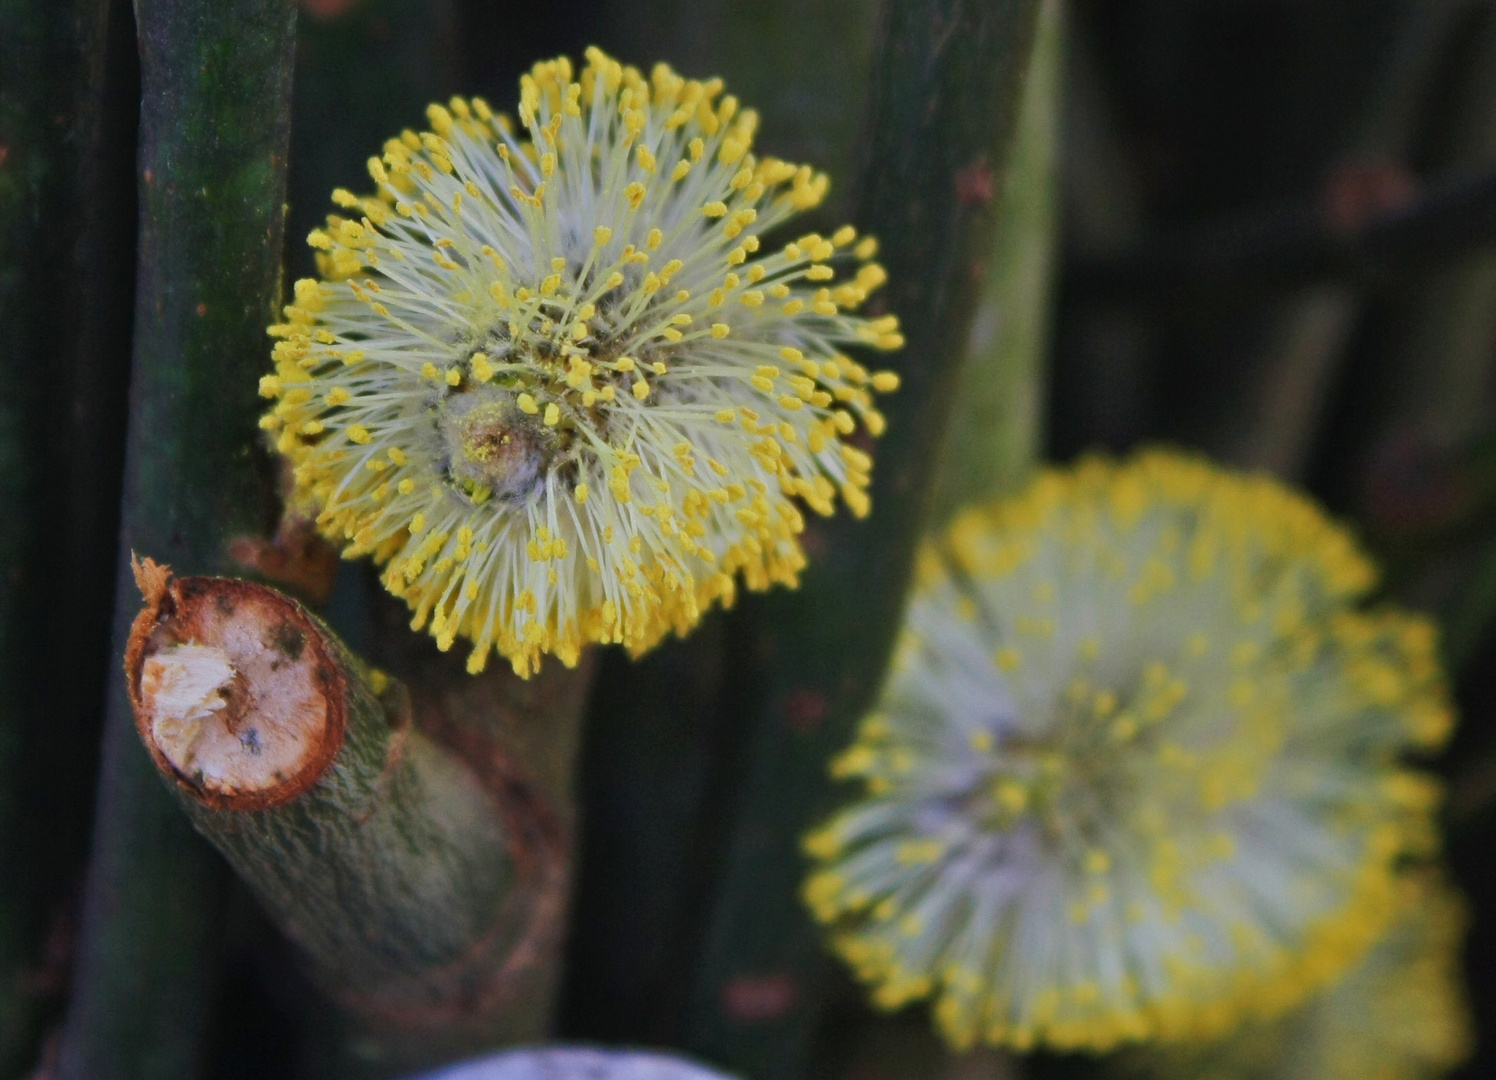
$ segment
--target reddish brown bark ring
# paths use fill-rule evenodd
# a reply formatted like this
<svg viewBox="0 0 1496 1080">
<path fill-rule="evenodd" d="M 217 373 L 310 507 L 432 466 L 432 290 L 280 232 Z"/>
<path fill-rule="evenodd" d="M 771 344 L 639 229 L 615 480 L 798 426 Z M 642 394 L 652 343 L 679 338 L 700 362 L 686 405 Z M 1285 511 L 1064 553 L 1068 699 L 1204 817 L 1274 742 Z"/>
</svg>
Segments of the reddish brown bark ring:
<svg viewBox="0 0 1496 1080">
<path fill-rule="evenodd" d="M 135 577 L 146 603 L 132 625 L 125 653 L 125 673 L 138 734 L 162 774 L 172 777 L 195 801 L 214 808 L 237 811 L 260 810 L 282 805 L 305 793 L 323 775 L 342 746 L 347 731 L 346 682 L 335 659 L 326 651 L 323 632 L 298 604 L 261 585 L 221 578 L 191 577 L 172 579 L 169 569 L 148 559 L 134 562 Z M 283 649 L 292 663 L 304 669 L 320 703 L 320 714 L 304 715 L 306 731 L 301 730 L 294 770 L 276 775 L 272 784 L 247 789 L 185 773 L 157 744 L 141 681 L 145 664 L 155 652 L 174 644 L 197 644 L 220 647 L 248 671 L 264 661 L 242 639 L 225 640 L 228 623 L 244 624 L 244 612 L 253 612 L 257 624 L 270 630 L 258 641 L 262 650 Z M 232 725 L 244 706 L 230 702 L 217 722 Z"/>
</svg>

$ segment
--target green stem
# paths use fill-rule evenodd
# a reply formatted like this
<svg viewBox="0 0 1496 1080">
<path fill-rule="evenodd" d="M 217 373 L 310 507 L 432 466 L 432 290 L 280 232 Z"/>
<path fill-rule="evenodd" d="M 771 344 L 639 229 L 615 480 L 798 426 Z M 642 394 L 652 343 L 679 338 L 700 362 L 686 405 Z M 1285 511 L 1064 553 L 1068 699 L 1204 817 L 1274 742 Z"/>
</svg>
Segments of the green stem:
<svg viewBox="0 0 1496 1080">
<path fill-rule="evenodd" d="M 1065 13 L 1061 0 L 1043 0 L 1009 166 L 993 227 L 992 247 L 935 481 L 931 528 L 939 528 L 964 506 L 988 502 L 1017 490 L 1030 476 L 1040 460 L 1057 240 L 1058 137 Z M 895 1021 L 863 1015 L 835 1040 L 850 1047 L 846 1063 L 837 1069 L 837 1076 L 855 1077 L 871 1071 L 893 1080 L 1008 1080 L 1021 1074 L 1018 1059 L 993 1051 L 956 1054 L 937 1036 L 923 1010 Z"/>
<path fill-rule="evenodd" d="M 0 1076 L 20 1071 L 32 1034 L 34 998 L 24 990 L 37 900 L 21 872 L 26 853 L 21 826 L 22 728 L 37 704 L 25 673 L 38 659 L 36 623 L 41 613 L 38 586 L 28 571 L 39 554 L 43 431 L 44 385 L 38 360 L 45 352 L 44 326 L 32 315 L 38 301 L 31 276 L 39 259 L 45 198 L 58 179 L 66 130 L 54 131 L 44 118 L 44 101 L 52 88 L 42 69 L 56 47 L 57 29 L 41 3 L 0 6 L 0 142 L 6 156 L 0 163 L 0 249 L 6 256 L 0 271 L 0 316 L 13 330 L 0 338 L 0 372 L 8 391 L 0 400 L 0 511 L 11 526 L 0 531 L 0 677 L 11 690 L 0 704 Z M 58 12 L 62 23 L 72 12 Z"/>
<path fill-rule="evenodd" d="M 227 542 L 237 534 L 264 532 L 273 517 L 268 471 L 256 454 L 256 377 L 265 364 L 264 327 L 274 315 L 280 258 L 294 17 L 294 0 L 139 0 L 137 16 L 142 72 L 139 250 L 134 359 L 122 522 L 123 550 L 139 549 L 191 571 L 228 568 Z M 164 790 L 134 734 L 123 688 L 117 681 L 107 714 L 93 856 L 86 892 L 73 999 L 63 1035 L 59 1075 L 72 1080 L 181 1078 L 195 1074 L 213 970 L 213 929 L 223 879 L 219 865 Z M 115 643 L 121 649 L 135 601 L 127 574 L 117 586 Z"/>
<path fill-rule="evenodd" d="M 581 778 L 585 810 L 573 928 L 568 950 L 562 1029 L 567 1036 L 623 1042 L 663 1043 L 673 1036 L 669 1014 L 679 1007 L 679 978 L 690 893 L 700 871 L 702 833 L 721 811 L 713 781 L 732 735 L 732 716 L 722 706 L 730 677 L 726 660 L 728 619 L 710 614 L 687 640 L 667 642 L 637 662 L 616 651 L 599 657 L 599 684 L 609 690 L 595 695 L 589 709 Z"/>
<path fill-rule="evenodd" d="M 168 580 L 165 572 L 149 563 L 139 575 L 147 604 L 136 620 L 126 655 L 126 673 L 138 730 L 162 776 L 175 788 L 198 830 L 223 853 L 265 908 L 309 956 L 322 983 L 360 1030 L 345 1046 L 340 1075 L 380 1075 L 439 1062 L 540 1032 L 525 1025 L 550 982 L 543 968 L 556 949 L 564 909 L 567 823 L 514 747 L 493 743 L 471 726 L 453 727 L 445 701 L 413 703 L 404 686 L 363 666 L 326 627 L 281 593 L 242 581 L 204 577 Z M 435 735 L 458 738 L 458 753 Z M 555 718 L 526 716 L 531 726 Z"/>
<path fill-rule="evenodd" d="M 938 525 L 963 505 L 998 498 L 1024 484 L 1041 454 L 1057 236 L 1058 129 L 1063 45 L 1064 8 L 1058 0 L 1044 0 L 1008 171 L 993 228 L 992 253 L 984 278 L 937 475 L 932 523 Z"/>
<path fill-rule="evenodd" d="M 818 938 L 796 896 L 804 870 L 796 838 L 831 802 L 825 763 L 846 741 L 877 688 L 902 611 L 903 596 L 976 299 L 975 267 L 984 257 L 1039 7 L 1037 0 L 996 0 L 976 6 L 953 0 L 891 0 L 886 10 L 873 71 L 869 135 L 857 198 L 859 224 L 879 236 L 890 281 L 885 300 L 906 328 L 902 389 L 891 402 L 888 432 L 877 451 L 871 522 L 857 524 L 845 517 L 812 525 L 807 547 L 818 552 L 799 591 L 772 594 L 750 608 L 763 617 L 751 655 L 768 659 L 748 733 L 737 815 L 723 842 L 722 869 L 703 923 L 703 949 L 691 976 L 685 1042 L 689 1049 L 751 1078 L 786 1078 L 801 1074 L 818 1017 L 822 964 Z"/>
</svg>

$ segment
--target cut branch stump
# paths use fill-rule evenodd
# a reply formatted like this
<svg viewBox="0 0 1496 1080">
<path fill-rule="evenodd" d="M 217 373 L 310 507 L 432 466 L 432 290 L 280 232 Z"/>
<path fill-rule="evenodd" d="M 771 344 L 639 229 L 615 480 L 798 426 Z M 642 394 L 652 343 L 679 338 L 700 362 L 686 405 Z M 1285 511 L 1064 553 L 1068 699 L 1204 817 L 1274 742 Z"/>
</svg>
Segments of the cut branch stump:
<svg viewBox="0 0 1496 1080">
<path fill-rule="evenodd" d="M 267 587 L 225 578 L 177 578 L 148 560 L 136 568 L 146 603 L 132 627 L 125 669 L 138 732 L 159 772 L 170 782 L 198 830 L 222 852 L 277 923 L 307 953 L 318 979 L 354 1023 L 343 1073 L 381 1074 L 440 1062 L 521 1037 L 535 1037 L 536 1001 L 547 1000 L 565 909 L 570 826 L 543 778 L 529 773 L 521 755 L 463 717 L 448 723 L 442 701 L 415 707 L 405 686 L 355 659 L 325 625 L 290 599 Z"/>
</svg>

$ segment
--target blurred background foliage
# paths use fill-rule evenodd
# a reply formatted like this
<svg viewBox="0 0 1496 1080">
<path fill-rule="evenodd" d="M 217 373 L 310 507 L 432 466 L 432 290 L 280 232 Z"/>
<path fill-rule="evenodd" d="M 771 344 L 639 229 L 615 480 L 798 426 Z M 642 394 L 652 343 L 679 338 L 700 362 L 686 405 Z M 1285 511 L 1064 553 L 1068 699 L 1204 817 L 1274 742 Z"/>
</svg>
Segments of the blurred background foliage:
<svg viewBox="0 0 1496 1080">
<path fill-rule="evenodd" d="M 1046 4 L 1010 173 L 977 167 L 959 176 L 957 198 L 996 202 L 991 257 L 969 269 L 981 291 L 933 497 L 938 515 L 964 500 L 1011 489 L 1035 462 L 1164 440 L 1299 482 L 1353 524 L 1386 568 L 1386 593 L 1440 616 L 1465 720 L 1447 760 L 1451 861 L 1476 913 L 1466 964 L 1481 1040 L 1464 1077 L 1496 1073 L 1489 1032 L 1496 1031 L 1496 883 L 1488 857 L 1496 830 L 1496 633 L 1496 198 L 1496 4 L 1475 0 L 1074 0 Z M 0 1077 L 51 1076 L 75 958 L 108 676 L 131 336 L 139 79 L 131 5 L 123 0 L 0 0 L 0 515 L 0 973 Z M 952 1058 L 939 1047 L 921 1010 L 875 1019 L 850 981 L 828 961 L 766 971 L 709 936 L 732 852 L 765 827 L 750 779 L 764 723 L 812 733 L 822 719 L 817 700 L 799 700 L 775 720 L 763 706 L 761 628 L 776 608 L 754 597 L 636 664 L 614 650 L 600 655 L 581 759 L 581 849 L 557 1031 L 566 1038 L 687 1047 L 742 1069 L 773 1060 L 826 1080 L 978 1079 L 1016 1075 L 1017 1065 L 991 1053 Z M 459 90 L 511 107 L 519 74 L 538 58 L 600 45 L 629 63 L 666 60 L 688 75 L 716 74 L 763 114 L 762 146 L 831 171 L 833 196 L 807 228 L 841 221 L 868 135 L 863 119 L 881 5 L 873 0 L 562 0 L 539 6 L 495 0 L 300 0 L 287 187 L 287 279 L 311 271 L 302 237 L 323 218 L 332 186 L 359 184 L 365 158 L 394 130 L 420 124 L 425 103 Z M 323 1011 L 266 919 L 238 889 L 214 902 L 218 949 L 200 958 L 207 1015 L 196 1076 L 283 1077 L 312 1056 Z M 343 566 L 327 613 L 354 648 L 371 647 L 367 567 Z M 1038 1058 L 1021 1067 L 1034 1078 L 1092 1075 L 1087 1059 Z M 120 1075 L 192 1076 L 166 1068 Z M 1394 225 L 1398 244 L 1371 243 Z"/>
</svg>

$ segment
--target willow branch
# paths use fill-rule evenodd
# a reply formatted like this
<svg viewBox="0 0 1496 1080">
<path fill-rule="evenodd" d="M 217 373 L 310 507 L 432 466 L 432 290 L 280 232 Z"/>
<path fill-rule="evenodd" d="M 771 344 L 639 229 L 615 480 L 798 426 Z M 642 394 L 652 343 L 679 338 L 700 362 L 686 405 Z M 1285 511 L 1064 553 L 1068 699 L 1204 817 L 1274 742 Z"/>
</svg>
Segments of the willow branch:
<svg viewBox="0 0 1496 1080">
<path fill-rule="evenodd" d="M 684 640 L 670 640 L 636 662 L 619 653 L 602 656 L 600 683 L 611 688 L 591 703 L 583 767 L 587 804 L 573 934 L 568 950 L 565 1012 L 571 1034 L 614 1041 L 660 1042 L 676 1032 L 702 889 L 710 879 L 711 860 L 702 858 L 731 810 L 728 778 L 736 771 L 744 707 L 753 694 L 754 673 L 733 660 L 741 625 L 716 612 Z M 662 40 L 670 42 L 669 60 L 681 71 L 722 76 L 733 93 L 755 105 L 766 150 L 792 161 L 810 161 L 834 178 L 829 198 L 803 227 L 832 229 L 845 222 L 855 153 L 859 113 L 871 63 L 879 5 L 859 0 L 758 0 L 751 4 L 701 0 L 610 0 L 604 5 L 606 30 L 622 54 L 651 60 Z"/>
<path fill-rule="evenodd" d="M 704 941 L 690 984 L 685 1046 L 750 1077 L 798 1076 L 824 999 L 819 941 L 796 895 L 803 869 L 795 838 L 830 802 L 825 762 L 845 744 L 878 685 L 900 619 L 904 594 L 976 300 L 975 266 L 983 260 L 1017 113 L 1039 6 L 1037 0 L 893 0 L 886 6 L 872 77 L 872 93 L 858 200 L 858 225 L 880 237 L 890 284 L 879 296 L 898 314 L 908 342 L 873 483 L 873 518 L 863 524 L 840 518 L 808 529 L 807 547 L 818 552 L 798 592 L 773 594 L 752 608 L 762 616 L 755 639 L 736 659 L 772 658 L 759 676 L 748 727 L 738 812 L 722 842 L 723 865 L 703 925 Z"/>
<path fill-rule="evenodd" d="M 1301 202 L 1264 210 L 1234 221 L 1210 223 L 1188 232 L 1140 243 L 1136 247 L 1103 255 L 1078 255 L 1071 261 L 1068 284 L 1091 299 L 1133 303 L 1178 303 L 1190 297 L 1236 300 L 1242 293 L 1283 291 L 1332 280 L 1375 284 L 1496 243 L 1496 174 L 1432 182 L 1420 198 L 1403 208 L 1377 215 L 1355 229 L 1338 229 L 1327 221 L 1318 202 Z"/>
<path fill-rule="evenodd" d="M 263 531 L 274 513 L 268 473 L 256 465 L 256 377 L 264 363 L 265 333 L 277 296 L 295 6 L 293 0 L 139 0 L 136 7 L 142 74 L 139 159 L 140 221 L 134 354 L 122 524 L 124 550 L 136 545 L 191 570 L 227 569 L 230 537 Z M 176 1080 L 196 1073 L 212 982 L 223 871 L 163 788 L 136 738 L 123 686 L 116 682 L 107 713 L 92 860 L 88 878 L 71 1005 L 65 1026 L 58 1072 L 67 1080 Z M 137 604 L 126 572 L 116 592 L 115 648 L 121 651 Z"/>
<path fill-rule="evenodd" d="M 990 500 L 1012 491 L 1027 479 L 1041 454 L 1057 236 L 1058 136 L 1064 8 L 1057 0 L 1044 0 L 1008 172 L 992 224 L 991 253 L 985 272 L 935 483 L 933 519 L 940 522 L 968 503 Z"/>
<path fill-rule="evenodd" d="M 554 808 L 544 783 L 479 730 L 443 726 L 440 705 L 418 720 L 405 686 L 365 666 L 321 623 L 292 600 L 267 587 L 224 578 L 192 577 L 175 580 L 148 559 L 136 572 L 146 603 L 133 625 L 126 653 L 126 676 L 138 733 L 160 774 L 174 787 L 196 828 L 221 851 L 274 919 L 305 952 L 325 989 L 370 1037 L 380 1040 L 380 1071 L 443 1060 L 512 1038 L 515 1015 L 525 1015 L 559 939 L 566 884 L 569 822 Z"/>
<path fill-rule="evenodd" d="M 59 476 L 76 457 L 70 422 L 82 403 L 73 383 L 81 339 L 107 321 L 110 306 L 79 274 L 84 238 L 110 208 L 99 204 L 100 118 L 107 21 L 105 0 L 21 0 L 0 5 L 0 294 L 0 380 L 6 388 L 0 405 L 0 581 L 0 749 L 0 1076 L 18 1075 L 34 1061 L 43 998 L 59 991 L 57 972 L 42 973 L 42 943 L 81 855 L 80 814 L 64 809 L 86 803 L 93 754 L 68 696 L 34 677 L 47 658 L 57 608 L 68 608 L 78 656 L 92 658 L 87 623 L 67 601 L 79 568 L 58 550 L 88 545 L 67 515 L 71 476 Z M 27 824 L 38 818 L 52 824 L 45 842 Z M 109 342 L 94 340 L 94 356 L 107 355 Z"/>
</svg>

